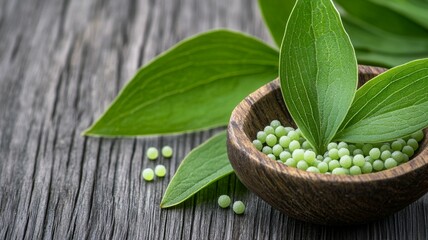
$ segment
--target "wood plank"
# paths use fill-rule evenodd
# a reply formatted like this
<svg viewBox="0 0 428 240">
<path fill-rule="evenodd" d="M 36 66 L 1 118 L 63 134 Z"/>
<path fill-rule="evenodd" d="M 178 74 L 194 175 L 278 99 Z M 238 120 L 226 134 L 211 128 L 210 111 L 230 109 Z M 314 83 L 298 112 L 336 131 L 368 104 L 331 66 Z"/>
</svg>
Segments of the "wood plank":
<svg viewBox="0 0 428 240">
<path fill-rule="evenodd" d="M 219 129 L 175 136 L 128 139 L 81 138 L 80 133 L 103 112 L 121 88 L 132 76 L 139 66 L 186 37 L 213 28 L 223 27 L 244 31 L 268 41 L 269 37 L 263 25 L 255 0 L 205 0 L 130 0 L 126 1 L 104 0 L 71 1 L 67 0 L 24 0 L 14 1 L 0 0 L 0 239 L 82 239 L 86 238 L 117 239 L 127 238 L 140 239 L 361 239 L 428 239 L 428 199 L 427 195 L 404 210 L 382 221 L 354 227 L 330 227 L 313 225 L 291 219 L 271 207 L 246 190 L 233 175 L 211 186 L 176 208 L 161 210 L 158 206 L 166 186 L 181 160 L 190 150 L 220 130 Z M 247 213 L 238 217 L 229 209 L 218 209 L 216 197 L 226 193 L 247 203 Z M 155 163 L 147 161 L 144 151 L 150 146 L 171 145 L 176 152 L 171 160 L 160 159 Z M 141 168 L 154 167 L 156 163 L 164 163 L 169 171 L 165 179 L 147 183 L 140 179 Z"/>
</svg>

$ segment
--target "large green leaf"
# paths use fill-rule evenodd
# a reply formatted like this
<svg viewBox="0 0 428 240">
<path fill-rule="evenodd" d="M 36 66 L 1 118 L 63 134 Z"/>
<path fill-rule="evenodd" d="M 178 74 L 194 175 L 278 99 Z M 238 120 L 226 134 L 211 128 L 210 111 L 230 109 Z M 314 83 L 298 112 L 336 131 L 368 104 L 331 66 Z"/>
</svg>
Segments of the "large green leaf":
<svg viewBox="0 0 428 240">
<path fill-rule="evenodd" d="M 101 118 L 83 134 L 93 136 L 128 136 L 162 134 L 176 133 L 204 129 L 227 124 L 232 110 L 245 96 L 269 81 L 277 77 L 278 67 L 278 52 L 257 39 L 235 32 L 223 30 L 216 30 L 193 37 L 182 42 L 160 56 L 139 70 L 133 78 L 124 88 Z"/>
<path fill-rule="evenodd" d="M 295 4 L 296 0 L 259 0 L 259 5 L 265 22 L 268 27 L 273 38 L 277 45 L 280 46 L 282 41 L 286 24 L 289 16 Z"/>
<path fill-rule="evenodd" d="M 405 136 L 428 126 L 428 59 L 421 59 L 399 66 L 381 74 L 371 80 L 364 85 L 357 91 L 356 96 L 347 116 L 335 138 L 337 140 L 352 142 L 364 142 L 369 143 L 389 141 L 401 137 Z"/>
<path fill-rule="evenodd" d="M 343 27 L 338 13 L 330 0 L 299 0 L 289 18 L 280 52 L 280 77 L 283 96 L 288 109 L 294 120 L 302 133 L 318 153 L 324 152 L 327 144 L 331 141 L 342 122 L 352 102 L 357 86 L 357 64 L 354 51 L 348 36 Z"/>
<path fill-rule="evenodd" d="M 161 207 L 166 208 L 174 206 L 186 200 L 205 187 L 225 176 L 232 174 L 233 170 L 228 159 L 226 144 L 226 132 L 224 131 L 210 139 L 190 152 L 180 165 L 168 186 L 161 202 Z"/>
</svg>

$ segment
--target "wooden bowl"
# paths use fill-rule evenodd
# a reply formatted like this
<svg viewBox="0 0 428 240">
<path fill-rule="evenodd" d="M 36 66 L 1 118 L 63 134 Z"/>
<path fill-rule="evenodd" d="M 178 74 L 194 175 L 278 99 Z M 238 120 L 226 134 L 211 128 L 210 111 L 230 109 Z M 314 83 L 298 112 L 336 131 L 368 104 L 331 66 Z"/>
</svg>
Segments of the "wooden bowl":
<svg viewBox="0 0 428 240">
<path fill-rule="evenodd" d="M 287 166 L 270 159 L 252 145 L 252 140 L 256 138 L 256 133 L 276 118 L 284 124 L 296 127 L 287 110 L 282 97 L 278 79 L 257 90 L 242 101 L 233 111 L 228 128 L 228 156 L 237 176 L 245 186 L 275 208 L 296 219 L 319 224 L 339 225 L 363 223 L 385 217 L 405 207 L 425 194 L 428 190 L 428 165 L 427 130 L 425 129 L 425 138 L 414 158 L 408 162 L 397 167 L 379 172 L 355 176 L 345 176 L 311 173 Z M 361 85 L 373 77 L 384 71 L 386 69 L 364 66 L 359 66 L 359 81 Z"/>
</svg>

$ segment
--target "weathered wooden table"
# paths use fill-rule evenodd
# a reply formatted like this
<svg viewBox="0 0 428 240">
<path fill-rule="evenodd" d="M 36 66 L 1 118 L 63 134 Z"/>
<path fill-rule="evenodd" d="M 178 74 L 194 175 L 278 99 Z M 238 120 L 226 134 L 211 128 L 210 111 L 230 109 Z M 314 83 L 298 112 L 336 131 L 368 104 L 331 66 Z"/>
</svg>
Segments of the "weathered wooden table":
<svg viewBox="0 0 428 240">
<path fill-rule="evenodd" d="M 130 0 L 126 1 L 110 0 L 0 0 L 0 239 L 86 239 L 265 239 L 428 239 L 428 195 L 389 218 L 365 225 L 348 227 L 317 226 L 292 219 L 272 208 L 247 190 L 232 176 L 211 186 L 177 208 L 162 210 L 158 207 L 166 186 L 181 160 L 189 151 L 219 130 L 215 130 L 175 136 L 132 139 L 102 139 L 81 137 L 80 133 L 103 112 L 124 84 L 130 79 L 137 68 L 185 37 L 213 28 L 225 27 L 246 32 L 267 40 L 269 36 L 262 23 L 255 0 Z M 155 165 L 145 159 L 144 150 L 149 146 L 161 147 L 166 144 L 173 146 L 176 155 L 170 160 L 157 160 L 167 166 L 169 172 L 164 180 L 147 183 L 139 179 L 142 167 Z M 219 209 L 216 202 L 218 195 L 226 193 L 247 203 L 247 213 L 238 217 L 230 210 Z"/>
</svg>

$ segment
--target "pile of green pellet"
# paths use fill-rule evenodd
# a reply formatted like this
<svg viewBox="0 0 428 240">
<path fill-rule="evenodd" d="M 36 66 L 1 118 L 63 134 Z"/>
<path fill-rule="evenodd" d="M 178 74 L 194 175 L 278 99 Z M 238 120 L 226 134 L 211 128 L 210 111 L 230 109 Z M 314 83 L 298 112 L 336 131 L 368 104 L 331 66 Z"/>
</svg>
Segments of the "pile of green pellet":
<svg viewBox="0 0 428 240">
<path fill-rule="evenodd" d="M 273 120 L 270 125 L 265 127 L 264 130 L 257 133 L 257 139 L 253 141 L 254 146 L 273 160 L 283 163 L 288 166 L 311 172 L 331 174 L 339 174 L 356 175 L 380 171 L 392 168 L 408 161 L 414 154 L 419 146 L 419 142 L 423 139 L 424 135 L 422 130 L 419 131 L 406 138 L 400 138 L 394 141 L 385 143 L 367 144 L 360 143 L 352 144 L 344 142 L 332 142 L 328 144 L 326 152 L 322 155 L 316 155 L 308 141 L 302 136 L 299 129 L 295 129 L 291 127 L 285 127 L 277 120 Z"/>
</svg>

